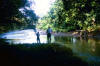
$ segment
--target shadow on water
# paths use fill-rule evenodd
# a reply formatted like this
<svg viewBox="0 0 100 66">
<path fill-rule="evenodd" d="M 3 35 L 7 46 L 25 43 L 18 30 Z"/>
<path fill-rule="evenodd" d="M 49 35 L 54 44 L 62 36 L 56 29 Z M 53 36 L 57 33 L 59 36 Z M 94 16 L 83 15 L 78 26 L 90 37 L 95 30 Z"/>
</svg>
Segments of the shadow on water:
<svg viewBox="0 0 100 66">
<path fill-rule="evenodd" d="M 72 49 L 72 51 L 74 54 L 75 55 L 83 59 L 84 60 L 86 60 L 90 65 L 91 66 L 99 66 L 100 64 L 100 51 L 99 53 L 100 49 L 100 39 L 96 38 L 87 38 L 87 39 L 79 37 L 61 37 L 63 36 L 59 37 L 60 36 L 56 37 L 55 36 L 55 41 L 58 42 L 59 42 Z"/>
<path fill-rule="evenodd" d="M 72 50 L 62 45 L 51 43 L 53 44 L 19 44 L 15 45 L 15 44 L 10 45 L 7 43 L 3 42 L 3 40 L 1 41 L 0 39 L 0 66 L 41 66 L 39 65 L 43 66 L 41 65 L 46 66 L 58 66 L 56 65 L 65 66 L 76 66 L 74 65 L 81 66 L 88 66 L 88 64 L 86 62 L 79 58 L 73 55 Z"/>
</svg>

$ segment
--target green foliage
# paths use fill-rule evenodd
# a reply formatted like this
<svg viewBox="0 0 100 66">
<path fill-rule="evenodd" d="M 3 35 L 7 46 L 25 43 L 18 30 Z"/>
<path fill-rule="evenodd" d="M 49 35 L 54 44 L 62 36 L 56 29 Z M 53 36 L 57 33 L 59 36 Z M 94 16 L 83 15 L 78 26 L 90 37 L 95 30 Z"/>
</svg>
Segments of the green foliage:
<svg viewBox="0 0 100 66">
<path fill-rule="evenodd" d="M 96 8 L 99 7 L 100 7 L 99 3 L 100 5 L 100 1 L 96 0 L 63 0 L 64 6 L 64 7 L 68 13 L 70 13 L 71 16 L 67 15 L 72 18 L 69 18 L 72 20 L 68 20 L 73 22 L 75 22 L 71 24 L 73 25 L 73 24 L 77 27 L 78 26 L 83 29 L 85 30 L 89 30 L 87 29 L 90 28 L 88 29 L 93 28 L 98 21 L 97 19 L 98 15 L 99 12 L 98 11 L 99 9 L 100 11 L 100 9 Z"/>
<path fill-rule="evenodd" d="M 32 26 L 32 25 L 37 23 L 37 20 L 38 20 L 38 16 L 37 17 L 33 10 L 30 9 L 29 11 L 28 9 L 25 8 L 23 8 L 24 10 L 23 11 L 24 11 L 24 13 L 22 13 L 23 16 L 21 18 L 25 19 L 22 22 L 27 24 L 27 26 Z M 29 27 L 27 27 L 28 29 Z M 24 14 L 25 13 L 25 14 Z"/>
<path fill-rule="evenodd" d="M 0 10 L 1 12 L 0 13 L 1 17 L 0 15 L 0 20 L 2 20 L 7 19 L 5 20 L 9 19 L 8 20 L 12 18 L 14 16 L 20 11 L 18 10 L 19 8 L 24 6 L 26 2 L 26 0 L 0 0 Z"/>
<path fill-rule="evenodd" d="M 65 30 L 66 28 L 66 31 L 76 30 L 79 29 L 77 30 L 81 29 L 86 30 L 94 29 L 97 23 L 98 25 L 100 20 L 99 18 L 100 14 L 99 11 L 100 13 L 100 4 L 99 6 L 100 2 L 99 0 L 56 0 L 56 1 L 53 5 L 48 15 L 46 16 L 42 19 L 41 18 L 41 23 L 43 19 L 44 22 L 42 24 L 45 22 L 45 25 L 43 25 L 44 28 L 46 24 L 46 26 L 49 25 L 53 27 L 51 28 L 54 28 L 56 30 Z"/>
<path fill-rule="evenodd" d="M 0 16 L 0 28 L 2 28 L 0 30 L 1 33 L 2 31 L 4 32 L 10 30 L 10 29 L 13 29 L 13 26 L 15 27 L 15 24 L 17 25 L 20 25 L 20 23 L 19 24 L 17 20 L 14 19 L 15 17 L 17 17 L 18 14 L 19 14 L 19 9 L 20 7 L 24 7 L 25 3 L 27 2 L 27 0 L 0 0 L 0 15 L 2 15 Z M 14 24 L 14 23 L 16 23 Z M 13 25 L 14 24 L 14 25 Z"/>
<path fill-rule="evenodd" d="M 28 0 L 0 0 L 0 16 L 1 14 L 0 19 L 0 31 L 3 32 L 1 31 L 5 32 L 6 31 L 20 29 L 25 28 L 31 24 L 32 26 L 34 22 L 35 23 L 36 23 L 38 19 L 38 18 L 34 12 L 34 11 L 30 9 L 31 10 L 26 9 L 26 7 L 30 7 L 30 2 L 29 4 Z M 23 8 L 23 12 L 25 13 L 20 13 L 22 12 L 18 9 Z"/>
<path fill-rule="evenodd" d="M 48 26 L 51 26 L 54 32 L 55 31 L 59 30 L 65 27 L 66 25 L 65 26 L 66 22 L 64 22 L 65 18 L 64 16 L 66 16 L 66 14 L 64 8 L 61 7 L 63 7 L 63 3 L 62 0 L 56 0 L 56 1 L 53 5 L 49 13 L 47 14 L 49 15 L 47 15 L 41 19 L 42 20 L 38 22 L 42 24 L 40 25 L 42 29 L 43 28 L 47 29 Z"/>
</svg>

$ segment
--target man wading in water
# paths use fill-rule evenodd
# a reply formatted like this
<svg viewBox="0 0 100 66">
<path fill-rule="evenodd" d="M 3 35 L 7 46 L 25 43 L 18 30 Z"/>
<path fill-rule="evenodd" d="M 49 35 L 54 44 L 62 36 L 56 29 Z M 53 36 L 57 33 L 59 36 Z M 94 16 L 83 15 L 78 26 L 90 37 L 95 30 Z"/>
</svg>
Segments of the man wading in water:
<svg viewBox="0 0 100 66">
<path fill-rule="evenodd" d="M 49 26 L 46 32 L 47 34 L 47 40 L 49 44 L 51 42 L 51 38 L 52 30 Z"/>
<path fill-rule="evenodd" d="M 37 39 L 37 43 L 40 43 L 40 33 L 38 32 L 36 33 Z"/>
</svg>

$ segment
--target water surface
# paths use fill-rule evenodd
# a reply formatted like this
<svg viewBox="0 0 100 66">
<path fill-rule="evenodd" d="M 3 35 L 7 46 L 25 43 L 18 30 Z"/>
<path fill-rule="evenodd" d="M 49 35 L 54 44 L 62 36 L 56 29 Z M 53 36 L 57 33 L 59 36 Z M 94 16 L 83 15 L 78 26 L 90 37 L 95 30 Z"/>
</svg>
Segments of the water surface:
<svg viewBox="0 0 100 66">
<path fill-rule="evenodd" d="M 55 38 L 52 34 L 52 38 L 51 42 L 54 43 L 58 43 L 67 47 L 71 48 L 74 54 L 75 55 L 80 57 L 84 60 L 85 60 L 94 64 L 96 63 L 100 64 L 100 39 L 96 38 L 87 38 L 75 37 L 61 36 L 55 36 Z M 30 44 L 37 43 L 36 36 L 36 35 L 33 29 L 29 29 L 25 30 L 22 30 L 10 32 L 0 35 L 1 38 L 6 39 L 6 42 L 9 42 L 10 44 L 14 43 L 12 44 L 23 44 L 27 43 Z M 41 43 L 47 43 L 47 36 L 42 34 L 41 36 L 40 34 L 40 39 Z M 40 33 L 41 35 L 41 32 Z"/>
<path fill-rule="evenodd" d="M 57 42 L 61 42 L 60 43 L 65 45 L 66 46 L 71 48 L 74 54 L 80 57 L 84 60 L 89 61 L 87 62 L 100 63 L 100 39 L 96 38 L 89 38 L 85 39 L 87 38 L 75 37 L 67 37 L 59 36 L 61 37 L 57 36 L 59 37 L 55 37 L 55 41 Z"/>
</svg>

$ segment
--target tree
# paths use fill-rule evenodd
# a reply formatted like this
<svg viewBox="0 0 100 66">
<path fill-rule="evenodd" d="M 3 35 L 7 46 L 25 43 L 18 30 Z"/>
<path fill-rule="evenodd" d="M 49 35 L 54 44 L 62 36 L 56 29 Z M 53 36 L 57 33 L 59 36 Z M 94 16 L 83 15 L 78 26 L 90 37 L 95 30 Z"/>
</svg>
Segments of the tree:
<svg viewBox="0 0 100 66">
<path fill-rule="evenodd" d="M 98 16 L 100 15 L 99 13 L 100 9 L 99 10 L 100 4 L 99 6 L 100 2 L 99 0 L 63 0 L 64 6 L 64 10 L 65 8 L 68 13 L 68 11 L 71 12 L 71 10 L 74 11 L 74 15 L 75 13 L 74 17 L 70 17 L 75 20 L 72 20 L 77 22 L 75 23 L 79 25 L 79 27 L 81 27 L 83 29 L 87 29 L 93 26 L 94 26 L 93 23 L 93 18 L 95 22 L 95 23 L 99 22 Z"/>
<path fill-rule="evenodd" d="M 0 0 L 0 32 L 3 32 L 8 31 L 8 30 L 13 28 L 13 24 L 15 23 L 19 24 L 16 20 L 12 19 L 17 16 L 19 12 L 19 8 L 21 7 L 25 7 L 24 6 L 27 1 L 28 0 Z"/>
<path fill-rule="evenodd" d="M 91 29 L 93 30 L 97 24 L 100 24 L 99 20 L 100 21 L 99 17 L 100 15 L 99 11 L 100 13 L 100 4 L 99 6 L 100 2 L 99 0 L 56 0 L 56 1 L 53 5 L 50 11 L 47 16 L 44 16 L 46 17 L 41 20 L 45 21 L 43 23 L 45 22 L 45 25 L 48 24 L 52 26 L 55 30 L 60 30 L 65 31 L 63 30 L 67 31 L 78 30 L 76 29 L 81 30 L 86 30 L 90 31 Z"/>
<path fill-rule="evenodd" d="M 11 20 L 12 17 L 16 16 L 16 14 L 20 11 L 18 10 L 19 8 L 24 6 L 26 2 L 26 0 L 0 0 L 0 16 L 1 14 L 0 19 L 1 21 L 0 22 L 3 23 L 5 22 L 6 23 L 9 21 L 3 21 L 6 20 Z"/>
<path fill-rule="evenodd" d="M 1 14 L 0 19 L 0 30 L 4 30 L 2 29 L 6 30 L 18 28 L 22 27 L 24 25 L 25 27 L 25 24 L 31 24 L 29 22 L 33 23 L 32 22 L 32 21 L 35 22 L 39 19 L 38 18 L 35 14 L 34 11 L 26 9 L 26 5 L 28 8 L 30 6 L 30 2 L 29 4 L 28 0 L 0 0 L 0 16 Z M 21 13 L 19 10 L 20 8 L 24 8 L 24 10 L 25 14 Z M 2 28 L 3 27 L 5 28 Z"/>
<path fill-rule="evenodd" d="M 63 8 L 63 3 L 62 0 L 56 0 L 56 2 L 52 5 L 50 12 L 48 13 L 48 15 L 44 16 L 41 20 L 40 22 L 44 22 L 42 24 L 44 26 L 45 25 L 46 27 L 43 27 L 43 28 L 45 28 L 46 30 L 47 26 L 51 26 L 55 32 L 55 30 L 62 29 L 62 28 L 67 28 L 65 27 L 66 26 L 65 17 L 66 15 L 65 9 Z M 42 27 L 41 28 L 42 28 Z"/>
<path fill-rule="evenodd" d="M 36 15 L 34 11 L 31 7 L 32 4 L 29 0 L 22 9 L 21 7 L 20 10 L 21 14 L 22 12 L 22 19 L 24 16 L 24 22 L 26 22 L 27 26 L 27 28 L 33 28 L 35 27 L 37 22 L 39 17 Z M 34 2 L 34 1 L 33 0 L 33 2 Z M 34 27 L 33 27 L 33 26 L 34 26 Z"/>
</svg>

